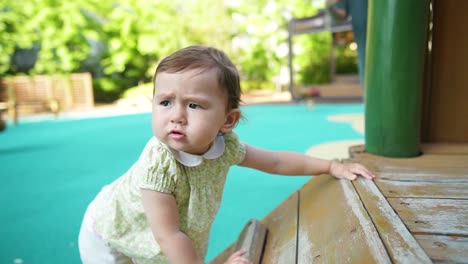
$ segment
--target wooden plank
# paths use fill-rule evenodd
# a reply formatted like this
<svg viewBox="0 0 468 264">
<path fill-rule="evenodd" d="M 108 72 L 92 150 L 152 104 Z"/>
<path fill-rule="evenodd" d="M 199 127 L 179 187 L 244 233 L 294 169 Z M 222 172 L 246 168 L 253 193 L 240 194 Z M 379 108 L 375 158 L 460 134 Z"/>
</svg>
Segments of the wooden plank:
<svg viewBox="0 0 468 264">
<path fill-rule="evenodd" d="M 468 181 L 459 183 L 447 182 L 428 182 L 402 181 L 384 180 L 380 179 L 375 181 L 378 187 L 386 198 L 434 198 L 457 199 L 468 199 Z"/>
<path fill-rule="evenodd" d="M 350 157 L 355 161 L 364 163 L 376 171 L 382 171 L 387 172 L 392 170 L 396 171 L 413 169 L 424 170 L 429 171 L 433 169 L 440 170 L 457 168 L 456 169 L 468 172 L 468 158 L 466 154 L 467 144 L 460 144 L 461 147 L 457 147 L 453 144 L 435 144 L 426 146 L 431 146 L 437 154 L 427 154 L 412 158 L 394 158 L 379 156 L 365 152 L 365 145 L 357 145 L 349 148 Z"/>
<path fill-rule="evenodd" d="M 416 235 L 415 237 L 420 245 L 422 246 L 432 260 L 436 263 L 468 263 L 468 237 L 447 236 L 439 235 Z"/>
<path fill-rule="evenodd" d="M 55 75 L 53 79 L 52 80 L 52 84 L 54 97 L 58 100 L 62 109 L 67 110 L 73 107 L 74 103 L 74 99 L 73 99 L 71 83 L 70 79 L 65 75 Z"/>
<path fill-rule="evenodd" d="M 261 221 L 268 229 L 267 241 L 265 245 L 264 254 L 262 263 L 296 263 L 297 234 L 298 198 L 298 192 L 295 192 L 284 201 Z"/>
<path fill-rule="evenodd" d="M 267 231 L 266 227 L 261 223 L 255 219 L 251 219 L 245 226 L 238 238 L 234 252 L 243 249 L 247 251 L 243 256 L 254 264 L 259 264 L 261 260 L 266 239 Z"/>
<path fill-rule="evenodd" d="M 391 158 L 387 157 L 377 156 L 367 153 L 361 153 L 359 157 L 375 164 L 379 170 L 383 171 L 390 167 L 403 167 L 401 168 L 410 167 L 416 167 L 428 169 L 429 168 L 468 168 L 468 159 L 466 155 L 462 154 L 458 154 L 448 155 L 438 154 L 424 155 L 412 158 Z"/>
<path fill-rule="evenodd" d="M 298 264 L 308 264 L 316 261 L 324 263 L 391 263 L 384 246 L 369 216 L 365 210 L 350 181 L 344 180 L 338 180 L 330 176 L 315 177 L 300 189 L 300 194 L 298 251 Z M 275 262 L 279 263 L 292 263 L 290 262 Z"/>
<path fill-rule="evenodd" d="M 446 182 L 451 182 L 455 183 L 462 182 L 468 182 L 468 155 L 428 155 L 429 157 L 422 158 L 422 157 L 406 159 L 394 159 L 376 156 L 366 153 L 356 152 L 352 152 L 353 158 L 354 161 L 359 162 L 365 165 L 375 173 L 377 174 L 378 179 L 387 180 L 412 181 L 423 181 Z"/>
<path fill-rule="evenodd" d="M 371 217 L 384 244 L 393 262 L 402 263 L 431 263 L 431 260 L 417 242 L 382 194 L 373 181 L 371 181 L 360 178 L 353 183 L 359 195 Z"/>
<path fill-rule="evenodd" d="M 468 144 L 456 143 L 457 144 L 453 143 L 452 144 L 448 143 L 444 143 L 432 144 L 426 143 L 428 144 L 422 144 L 421 149 L 424 154 L 445 154 L 449 155 L 456 154 L 468 154 Z"/>
<path fill-rule="evenodd" d="M 267 264 L 272 263 L 296 263 L 297 233 L 297 216 L 299 196 L 299 192 L 295 192 L 272 211 L 261 221 L 267 229 L 266 241 L 263 255 L 261 263 Z M 223 264 L 235 250 L 237 242 L 236 241 L 227 248 L 212 260 L 211 259 L 210 264 Z"/>
<path fill-rule="evenodd" d="M 272 211 L 261 221 L 268 231 L 267 232 L 264 254 L 262 258 L 262 263 L 296 263 L 297 233 L 298 196 L 298 192 L 295 192 L 285 200 L 277 207 Z M 210 264 L 223 264 L 235 250 L 237 242 L 236 241 L 227 248 L 212 260 L 211 259 Z"/>
<path fill-rule="evenodd" d="M 414 233 L 431 233 L 451 235 L 461 235 L 468 236 L 468 200 L 452 199 L 432 199 L 398 198 L 389 198 L 388 200 L 392 206 L 397 212 L 408 228 Z"/>
<path fill-rule="evenodd" d="M 94 99 L 92 81 L 92 76 L 89 72 L 70 74 L 71 93 L 73 100 L 73 106 L 82 108 L 86 109 L 90 109 L 94 107 Z"/>
<path fill-rule="evenodd" d="M 464 0 L 451 0 L 449 1 L 433 1 L 432 42 L 432 50 L 431 52 L 432 60 L 430 64 L 430 95 L 427 99 L 428 106 L 428 110 L 423 119 L 424 128 L 422 131 L 423 140 L 430 142 L 468 142 L 468 105 L 465 100 L 468 96 L 468 50 L 468 30 L 464 25 L 468 25 L 468 16 L 465 14 L 468 7 L 468 1 Z"/>
<path fill-rule="evenodd" d="M 424 181 L 431 182 L 464 183 L 468 182 L 468 168 L 435 168 L 405 167 L 401 167 L 399 170 L 398 167 L 392 167 L 388 166 L 384 171 L 377 171 L 378 179 L 383 180 L 406 181 Z"/>
</svg>

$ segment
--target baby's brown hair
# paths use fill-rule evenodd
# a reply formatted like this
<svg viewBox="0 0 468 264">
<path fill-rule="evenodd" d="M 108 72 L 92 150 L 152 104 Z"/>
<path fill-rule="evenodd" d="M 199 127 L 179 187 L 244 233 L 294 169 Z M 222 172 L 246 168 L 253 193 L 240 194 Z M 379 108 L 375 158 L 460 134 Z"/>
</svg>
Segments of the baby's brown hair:
<svg viewBox="0 0 468 264">
<path fill-rule="evenodd" d="M 194 45 L 179 50 L 165 58 L 159 63 L 154 76 L 153 83 L 155 84 L 156 75 L 163 72 L 172 73 L 182 72 L 187 70 L 198 69 L 202 72 L 213 68 L 217 68 L 218 82 L 220 87 L 224 88 L 227 94 L 227 110 L 239 108 L 241 94 L 239 72 L 235 66 L 224 52 L 215 48 L 198 45 Z"/>
</svg>

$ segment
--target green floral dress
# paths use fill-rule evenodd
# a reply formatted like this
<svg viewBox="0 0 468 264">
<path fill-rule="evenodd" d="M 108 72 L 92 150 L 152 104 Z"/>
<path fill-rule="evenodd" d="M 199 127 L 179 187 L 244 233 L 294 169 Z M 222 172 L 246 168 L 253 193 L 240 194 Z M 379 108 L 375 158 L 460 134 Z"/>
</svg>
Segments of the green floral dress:
<svg viewBox="0 0 468 264">
<path fill-rule="evenodd" d="M 95 232 L 111 247 L 132 258 L 135 263 L 168 263 L 167 259 L 163 256 L 147 222 L 141 199 L 141 188 L 167 193 L 174 195 L 178 206 L 179 218 L 181 231 L 187 234 L 193 242 L 199 256 L 204 258 L 207 251 L 210 229 L 220 205 L 226 176 L 230 166 L 241 163 L 245 157 L 245 148 L 235 133 L 231 132 L 218 137 L 213 147 L 204 156 L 197 156 L 186 153 L 177 153 L 154 137 L 149 140 L 137 162 L 122 176 L 104 188 L 95 199 Z"/>
</svg>

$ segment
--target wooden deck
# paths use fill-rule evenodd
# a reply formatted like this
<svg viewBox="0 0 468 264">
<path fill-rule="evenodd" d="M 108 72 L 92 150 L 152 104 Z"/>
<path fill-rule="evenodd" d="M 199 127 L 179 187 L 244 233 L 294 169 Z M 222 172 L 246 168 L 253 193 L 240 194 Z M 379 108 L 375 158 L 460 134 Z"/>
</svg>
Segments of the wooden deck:
<svg viewBox="0 0 468 264">
<path fill-rule="evenodd" d="M 353 182 L 336 179 L 326 175 L 313 178 L 300 189 L 293 194 L 262 220 L 268 231 L 262 263 L 442 263 L 468 263 L 468 145 L 438 145 L 423 145 L 424 154 L 416 158 L 398 159 L 375 156 L 364 152 L 364 146 L 351 147 L 350 152 L 353 160 L 363 163 L 375 172 L 378 178 L 374 181 L 360 179 Z M 222 263 L 232 251 L 232 245 L 216 258 L 210 263 Z"/>
</svg>

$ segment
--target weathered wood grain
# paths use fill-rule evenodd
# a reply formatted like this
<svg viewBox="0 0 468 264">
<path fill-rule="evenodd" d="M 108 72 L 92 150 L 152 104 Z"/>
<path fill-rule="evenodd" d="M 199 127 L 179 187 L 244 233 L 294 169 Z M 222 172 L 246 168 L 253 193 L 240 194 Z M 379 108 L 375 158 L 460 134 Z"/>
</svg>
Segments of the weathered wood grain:
<svg viewBox="0 0 468 264">
<path fill-rule="evenodd" d="M 298 192 L 295 192 L 285 200 L 265 217 L 261 222 L 267 230 L 266 241 L 264 247 L 264 253 L 261 262 L 266 264 L 283 263 L 296 263 L 297 241 L 297 236 Z M 210 264 L 223 264 L 235 250 L 237 242 L 237 240 L 210 262 Z"/>
<path fill-rule="evenodd" d="M 420 245 L 422 246 L 432 260 L 436 263 L 468 263 L 468 252 L 467 247 L 468 241 L 468 237 L 449 236 L 437 235 L 416 235 L 415 237 Z"/>
<path fill-rule="evenodd" d="M 450 199 L 425 199 L 403 198 L 389 198 L 388 200 L 409 229 L 414 233 L 429 233 L 453 235 L 461 235 L 468 236 L 468 200 Z"/>
<path fill-rule="evenodd" d="M 405 181 L 384 180 L 380 179 L 375 181 L 378 187 L 386 198 L 435 198 L 458 199 L 468 199 L 468 182 L 447 182 Z"/>
<path fill-rule="evenodd" d="M 394 208 L 394 219 L 398 219 L 403 222 L 430 258 L 436 263 L 468 263 L 468 242 L 467 238 L 468 218 L 468 144 L 423 144 L 422 149 L 423 155 L 415 158 L 397 159 L 382 157 L 366 153 L 363 145 L 350 147 L 350 154 L 354 161 L 363 162 L 379 176 L 374 182 L 378 188 L 374 188 L 377 194 L 380 188 L 382 195 L 381 200 L 386 202 L 391 206 L 384 206 L 391 213 Z M 366 207 L 373 218 L 384 242 L 388 240 L 382 235 L 380 226 L 384 224 L 379 220 L 382 213 L 372 208 L 370 202 L 377 197 L 366 198 L 366 194 L 362 194 L 360 183 L 355 182 L 356 187 Z"/>
<path fill-rule="evenodd" d="M 468 168 L 451 168 L 447 167 L 441 168 L 442 167 L 429 169 L 427 168 L 422 168 L 414 166 L 415 167 L 399 167 L 387 167 L 382 171 L 377 171 L 378 179 L 384 180 L 407 181 L 419 182 L 422 181 L 443 182 L 460 183 L 468 183 Z"/>
<path fill-rule="evenodd" d="M 431 144 L 422 146 L 424 155 L 415 158 L 399 159 L 381 157 L 366 153 L 363 145 L 354 146 L 349 149 L 353 161 L 363 163 L 377 174 L 378 178 L 374 181 L 359 179 L 353 182 L 337 180 L 328 176 L 315 177 L 261 221 L 269 228 L 263 263 L 339 263 L 343 262 L 414 263 L 468 263 L 468 144 Z"/>
<path fill-rule="evenodd" d="M 404 168 L 414 168 L 416 167 L 424 169 L 445 168 L 468 168 L 468 157 L 465 155 L 451 155 L 448 157 L 445 155 L 434 154 L 432 155 L 423 155 L 418 157 L 405 159 L 398 159 L 381 157 L 377 158 L 373 157 L 378 164 L 381 169 L 390 169 L 393 167 Z"/>
<path fill-rule="evenodd" d="M 468 97 L 468 91 L 467 87 L 468 81 L 468 60 L 465 59 L 468 57 L 468 38 L 467 29 L 463 27 L 458 28 L 458 25 L 468 25 L 468 17 L 465 12 L 468 8 L 468 1 L 462 0 L 453 0 L 449 1 L 432 1 L 433 16 L 432 23 L 433 28 L 432 33 L 432 44 L 430 68 L 430 82 L 428 95 L 425 99 L 428 111 L 424 118 L 427 124 L 422 131 L 422 137 L 425 141 L 434 142 L 468 142 L 468 104 L 465 102 Z"/>
<path fill-rule="evenodd" d="M 425 155 L 430 154 L 445 154 L 449 155 L 458 154 L 468 154 L 468 144 L 454 143 L 439 143 L 435 144 L 423 144 L 422 143 L 421 150 Z"/>
<path fill-rule="evenodd" d="M 402 159 L 398 159 L 382 157 L 362 152 L 359 146 L 351 147 L 350 154 L 353 158 L 353 161 L 362 163 L 375 173 L 379 179 L 385 180 L 406 181 L 424 181 L 461 183 L 468 182 L 468 155 L 425 155 L 416 158 Z"/>
<path fill-rule="evenodd" d="M 431 263 L 431 260 L 420 246 L 390 205 L 374 183 L 374 182 L 360 178 L 353 182 L 357 190 L 359 195 L 371 217 L 386 248 L 393 262 L 400 263 Z"/>
<path fill-rule="evenodd" d="M 254 264 L 260 264 L 263 252 L 264 244 L 266 241 L 267 230 L 265 226 L 256 219 L 250 219 L 244 227 L 237 241 L 235 249 L 233 253 L 237 251 L 242 249 L 247 250 L 243 256 Z"/>
<path fill-rule="evenodd" d="M 468 144 L 464 143 L 421 143 L 421 149 L 422 155 L 431 155 L 435 154 L 444 155 L 468 155 Z M 354 145 L 349 148 L 349 156 L 354 157 L 364 153 L 367 155 L 373 155 L 366 152 L 364 143 L 359 145 Z"/>
<path fill-rule="evenodd" d="M 295 192 L 284 201 L 261 221 L 266 227 L 268 230 L 262 263 L 268 264 L 281 263 L 296 263 L 297 233 L 298 201 L 298 192 Z"/>
<path fill-rule="evenodd" d="M 388 170 L 392 168 L 412 168 L 416 167 L 429 169 L 438 168 L 468 168 L 468 157 L 463 154 L 456 154 L 450 155 L 447 159 L 447 155 L 441 154 L 432 154 L 417 156 L 419 157 L 401 159 L 403 158 L 392 158 L 373 155 L 369 153 L 363 152 L 351 152 L 353 158 L 357 161 L 364 161 L 373 164 L 380 171 L 384 171 Z"/>
<path fill-rule="evenodd" d="M 374 226 L 349 180 L 338 180 L 330 176 L 315 177 L 299 190 L 300 196 L 298 243 L 298 263 L 302 264 L 319 263 L 391 263 L 384 246 Z M 277 262 L 281 263 L 291 263 L 289 262 Z"/>
</svg>

